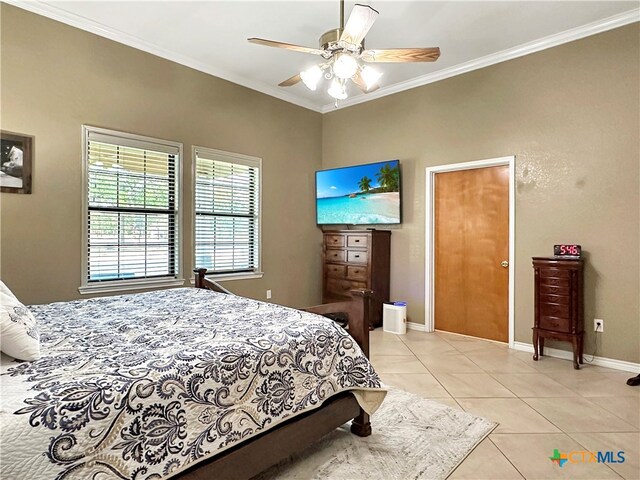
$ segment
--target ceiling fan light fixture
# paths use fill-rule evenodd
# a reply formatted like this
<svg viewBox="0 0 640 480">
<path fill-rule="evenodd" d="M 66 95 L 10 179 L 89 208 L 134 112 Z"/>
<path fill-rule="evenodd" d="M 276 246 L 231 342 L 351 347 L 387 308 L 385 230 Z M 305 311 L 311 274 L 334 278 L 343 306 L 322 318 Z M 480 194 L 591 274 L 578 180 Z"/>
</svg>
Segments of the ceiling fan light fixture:
<svg viewBox="0 0 640 480">
<path fill-rule="evenodd" d="M 348 79 L 354 76 L 357 71 L 359 66 L 357 61 L 352 55 L 343 52 L 335 54 L 334 58 L 333 67 L 333 73 L 339 78 L 344 79 Z"/>
<path fill-rule="evenodd" d="M 346 88 L 345 84 L 336 78 L 334 78 L 329 89 L 328 89 L 327 93 L 331 96 L 337 100 L 342 100 L 346 99 L 348 95 L 347 96 Z"/>
<path fill-rule="evenodd" d="M 321 63 L 305 70 L 279 83 L 279 87 L 290 87 L 301 82 L 312 91 L 316 91 L 323 77 L 330 82 L 327 92 L 334 98 L 336 108 L 339 101 L 347 98 L 347 84 L 353 82 L 362 93 L 370 93 L 377 90 L 380 86 L 378 82 L 383 73 L 362 63 L 388 63 L 433 62 L 439 58 L 441 50 L 437 47 L 421 48 L 365 49 L 364 40 L 380 12 L 367 5 L 355 4 L 348 19 L 344 22 L 344 0 L 340 0 L 340 26 L 324 33 L 319 40 L 320 48 L 314 48 L 255 37 L 247 38 L 250 43 L 316 55 L 322 58 Z"/>
<path fill-rule="evenodd" d="M 368 90 L 375 86 L 378 82 L 383 73 L 370 66 L 364 66 L 361 71 L 361 76 Z"/>
<path fill-rule="evenodd" d="M 319 82 L 323 75 L 322 70 L 318 65 L 315 65 L 300 73 L 300 76 L 303 82 L 310 90 L 315 91 Z"/>
</svg>

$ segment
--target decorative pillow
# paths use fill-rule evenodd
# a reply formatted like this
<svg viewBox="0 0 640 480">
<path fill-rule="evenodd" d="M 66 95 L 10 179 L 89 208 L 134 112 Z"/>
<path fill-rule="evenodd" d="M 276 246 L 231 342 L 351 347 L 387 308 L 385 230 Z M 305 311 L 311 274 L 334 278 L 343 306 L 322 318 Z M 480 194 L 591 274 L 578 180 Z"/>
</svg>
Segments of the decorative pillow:
<svg viewBox="0 0 640 480">
<path fill-rule="evenodd" d="M 20 360 L 32 361 L 40 358 L 40 352 L 39 333 L 36 324 L 36 320 L 32 313 L 18 300 L 2 281 L 0 281 L 0 349 L 3 353 Z"/>
</svg>

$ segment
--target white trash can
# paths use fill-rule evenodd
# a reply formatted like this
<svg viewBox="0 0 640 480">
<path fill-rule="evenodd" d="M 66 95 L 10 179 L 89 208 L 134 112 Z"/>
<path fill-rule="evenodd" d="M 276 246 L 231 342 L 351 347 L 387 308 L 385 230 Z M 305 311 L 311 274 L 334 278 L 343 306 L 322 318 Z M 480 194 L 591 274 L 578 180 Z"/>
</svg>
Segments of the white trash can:
<svg viewBox="0 0 640 480">
<path fill-rule="evenodd" d="M 385 332 L 397 334 L 406 334 L 406 328 L 407 324 L 406 315 L 406 302 L 391 302 L 383 304 L 383 331 Z"/>
</svg>

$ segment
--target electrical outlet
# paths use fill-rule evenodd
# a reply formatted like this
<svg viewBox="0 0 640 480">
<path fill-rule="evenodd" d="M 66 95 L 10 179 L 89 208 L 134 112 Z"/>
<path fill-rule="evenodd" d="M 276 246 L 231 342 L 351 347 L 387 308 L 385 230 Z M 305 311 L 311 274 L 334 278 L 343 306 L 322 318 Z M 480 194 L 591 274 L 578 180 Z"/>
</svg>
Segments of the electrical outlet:
<svg viewBox="0 0 640 480">
<path fill-rule="evenodd" d="M 594 319 L 594 331 L 602 333 L 604 330 L 604 320 L 602 319 Z"/>
<path fill-rule="evenodd" d="M 266 293 L 266 297 L 267 299 L 271 299 L 272 297 L 272 292 L 271 290 L 267 290 Z"/>
</svg>

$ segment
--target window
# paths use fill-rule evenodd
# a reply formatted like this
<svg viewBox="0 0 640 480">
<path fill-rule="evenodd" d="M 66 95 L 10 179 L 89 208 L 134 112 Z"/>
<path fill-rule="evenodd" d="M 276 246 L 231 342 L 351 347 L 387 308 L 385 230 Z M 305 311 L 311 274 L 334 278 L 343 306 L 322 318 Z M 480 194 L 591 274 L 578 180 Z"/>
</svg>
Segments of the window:
<svg viewBox="0 0 640 480">
<path fill-rule="evenodd" d="M 84 127 L 84 161 L 86 176 L 84 201 L 86 224 L 85 238 L 86 244 L 85 263 L 83 267 L 81 293 L 96 291 L 113 291 L 154 286 L 180 285 L 179 246 L 178 184 L 182 144 L 90 127 Z"/>
<path fill-rule="evenodd" d="M 195 181 L 195 267 L 208 269 L 208 273 L 240 278 L 261 276 L 260 269 L 260 193 L 261 159 L 247 156 L 198 147 L 194 147 Z"/>
</svg>

